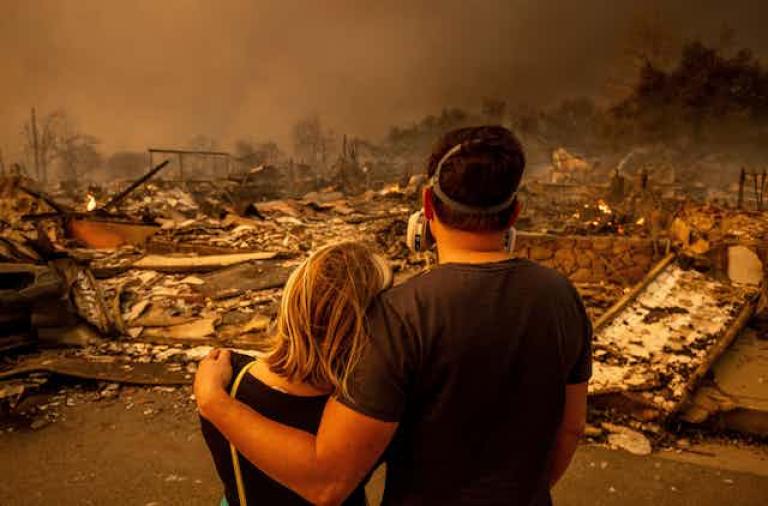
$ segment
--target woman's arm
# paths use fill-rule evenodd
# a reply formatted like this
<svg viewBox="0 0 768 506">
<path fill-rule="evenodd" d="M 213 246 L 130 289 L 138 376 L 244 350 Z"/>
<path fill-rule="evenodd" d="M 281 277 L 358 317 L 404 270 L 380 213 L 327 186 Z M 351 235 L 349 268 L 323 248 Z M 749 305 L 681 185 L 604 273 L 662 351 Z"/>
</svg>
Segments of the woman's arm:
<svg viewBox="0 0 768 506">
<path fill-rule="evenodd" d="M 195 380 L 195 393 L 200 414 L 214 424 L 224 435 L 247 459 L 273 479 L 290 488 L 311 502 L 318 504 L 339 504 L 352 492 L 375 464 L 394 434 L 397 423 L 385 422 L 363 415 L 332 399 L 327 403 L 317 436 L 275 422 L 261 415 L 242 403 L 229 397 L 223 387 L 226 383 L 229 353 L 222 351 L 202 361 Z"/>
</svg>

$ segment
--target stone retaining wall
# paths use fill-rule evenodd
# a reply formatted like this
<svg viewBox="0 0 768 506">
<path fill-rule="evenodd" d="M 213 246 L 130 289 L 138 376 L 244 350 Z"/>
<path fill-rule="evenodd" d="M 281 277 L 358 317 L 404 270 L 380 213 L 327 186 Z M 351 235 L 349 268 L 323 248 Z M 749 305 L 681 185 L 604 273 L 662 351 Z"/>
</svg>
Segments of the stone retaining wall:
<svg viewBox="0 0 768 506">
<path fill-rule="evenodd" d="M 576 283 L 587 283 L 605 281 L 614 281 L 628 286 L 639 282 L 659 258 L 654 258 L 652 241 L 647 239 L 612 236 L 559 236 L 518 232 L 514 256 L 527 258 L 558 270 Z"/>
</svg>

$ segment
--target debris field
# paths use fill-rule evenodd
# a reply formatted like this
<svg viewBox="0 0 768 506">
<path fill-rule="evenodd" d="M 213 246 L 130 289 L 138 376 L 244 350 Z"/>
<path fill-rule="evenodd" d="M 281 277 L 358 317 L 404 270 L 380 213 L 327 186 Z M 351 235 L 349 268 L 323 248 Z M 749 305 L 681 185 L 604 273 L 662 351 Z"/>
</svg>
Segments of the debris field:
<svg viewBox="0 0 768 506">
<path fill-rule="evenodd" d="M 299 197 L 243 202 L 214 183 L 201 186 L 144 178 L 129 185 L 102 189 L 111 198 L 100 208 L 94 198 L 60 204 L 61 195 L 32 189 L 33 181 L 3 180 L 0 207 L 4 212 L 0 237 L 0 316 L 6 325 L 0 336 L 0 412 L 13 412 L 30 394 L 55 385 L 54 378 L 67 377 L 97 382 L 105 396 L 122 384 L 173 387 L 191 384 L 198 360 L 214 346 L 228 346 L 257 355 L 264 347 L 279 306 L 282 287 L 293 268 L 315 248 L 335 240 L 363 240 L 389 261 L 397 284 L 437 262 L 434 253 L 410 254 L 404 242 L 407 218 L 417 208 L 423 179 L 413 178 L 406 186 L 390 185 L 379 189 L 345 193 L 333 188 L 314 190 Z M 607 430 L 609 443 L 647 449 L 632 431 L 647 431 L 690 409 L 698 385 L 759 308 L 759 298 L 764 284 L 768 215 L 687 202 L 663 219 L 649 213 L 644 205 L 662 197 L 638 191 L 613 206 L 606 203 L 608 186 L 582 189 L 563 208 L 540 200 L 535 180 L 520 193 L 528 199 L 515 254 L 563 271 L 580 291 L 595 325 L 594 374 L 589 393 L 604 422 L 594 436 Z M 745 271 L 727 263 L 735 247 L 747 248 L 758 264 Z M 37 411 L 38 419 L 52 420 L 55 410 Z M 568 226 L 556 229 L 566 212 Z"/>
</svg>

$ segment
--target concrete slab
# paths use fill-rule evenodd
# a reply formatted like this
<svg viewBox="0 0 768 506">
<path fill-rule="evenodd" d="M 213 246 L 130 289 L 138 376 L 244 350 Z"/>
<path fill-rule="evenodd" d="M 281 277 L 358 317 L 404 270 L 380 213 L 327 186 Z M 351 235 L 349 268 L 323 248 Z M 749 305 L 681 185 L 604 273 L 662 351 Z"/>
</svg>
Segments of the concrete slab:
<svg viewBox="0 0 768 506">
<path fill-rule="evenodd" d="M 764 277 L 764 270 L 762 262 L 756 253 L 746 246 L 740 245 L 728 248 L 728 275 L 732 282 L 758 286 Z"/>
<path fill-rule="evenodd" d="M 761 339 L 757 330 L 746 328 L 712 367 L 713 379 L 697 391 L 683 416 L 684 420 L 695 423 L 712 423 L 741 432 L 763 436 L 768 436 L 768 340 Z"/>
<path fill-rule="evenodd" d="M 720 390 L 734 399 L 739 407 L 746 409 L 768 412 L 768 340 L 759 339 L 757 331 L 748 329 L 735 340 L 733 344 L 721 357 L 713 367 L 716 383 Z"/>
</svg>

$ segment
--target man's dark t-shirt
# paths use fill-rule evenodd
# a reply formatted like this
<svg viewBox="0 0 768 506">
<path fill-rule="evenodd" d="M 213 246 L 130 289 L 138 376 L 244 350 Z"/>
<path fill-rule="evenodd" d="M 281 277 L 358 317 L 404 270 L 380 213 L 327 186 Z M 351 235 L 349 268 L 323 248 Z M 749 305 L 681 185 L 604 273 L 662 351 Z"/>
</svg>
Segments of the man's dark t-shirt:
<svg viewBox="0 0 768 506">
<path fill-rule="evenodd" d="M 355 371 L 349 397 L 340 401 L 357 411 L 383 421 L 400 421 L 399 429 L 387 452 L 387 473 L 384 504 L 411 505 L 422 504 L 549 505 L 549 470 L 556 433 L 562 418 L 566 385 L 586 382 L 591 375 L 591 326 L 580 297 L 569 281 L 554 271 L 526 260 L 515 259 L 489 264 L 444 264 L 380 295 L 369 311 L 371 342 Z"/>
</svg>

